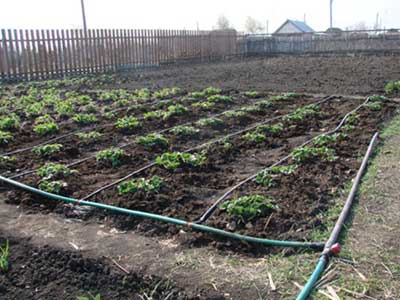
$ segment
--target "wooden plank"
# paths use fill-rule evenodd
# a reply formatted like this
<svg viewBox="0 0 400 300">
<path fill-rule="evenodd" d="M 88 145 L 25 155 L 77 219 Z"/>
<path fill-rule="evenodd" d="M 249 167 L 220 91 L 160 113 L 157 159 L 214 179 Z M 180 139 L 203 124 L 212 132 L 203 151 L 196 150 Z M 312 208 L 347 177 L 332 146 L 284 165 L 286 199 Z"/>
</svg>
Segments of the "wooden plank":
<svg viewBox="0 0 400 300">
<path fill-rule="evenodd" d="M 60 70 L 60 63 L 59 63 L 61 56 L 60 48 L 59 48 L 57 39 L 56 38 L 56 34 L 54 29 L 51 30 L 52 47 L 53 51 L 52 54 L 54 62 L 54 76 L 58 78 L 62 75 L 61 71 Z"/>
<path fill-rule="evenodd" d="M 38 53 L 36 43 L 35 31 L 34 30 L 30 30 L 30 36 L 32 51 L 33 69 L 32 76 L 36 79 L 40 78 L 38 70 L 39 68 L 39 58 L 40 60 Z"/>
<path fill-rule="evenodd" d="M 10 79 L 10 65 L 8 48 L 6 32 L 3 28 L 1 31 L 2 39 L 3 58 L 3 64 L 2 62 L 3 67 L 2 70 L 3 78 Z"/>
<path fill-rule="evenodd" d="M 56 41 L 58 57 L 58 71 L 59 77 L 63 77 L 65 74 L 65 46 L 63 38 L 62 40 L 61 32 L 58 28 L 55 32 L 56 37 Z"/>
<path fill-rule="evenodd" d="M 134 64 L 133 54 L 134 54 L 133 48 L 132 35 L 132 31 L 133 30 L 129 29 L 127 31 L 127 35 L 128 53 L 128 62 L 130 66 L 130 68 L 132 68 Z"/>
<path fill-rule="evenodd" d="M 29 80 L 31 80 L 33 76 L 34 71 L 33 60 L 33 55 L 32 50 L 31 41 L 29 33 L 29 30 L 25 30 L 24 33 L 25 37 L 24 38 L 26 45 L 25 44 L 26 51 L 27 69 L 26 68 L 27 78 Z"/>
<path fill-rule="evenodd" d="M 99 29 L 101 30 L 97 30 L 97 34 L 99 39 L 99 46 L 100 44 L 99 51 L 99 71 L 102 72 L 106 71 L 106 64 L 105 45 L 105 41 L 104 34 L 105 34 L 103 29 Z"/>
<path fill-rule="evenodd" d="M 54 76 L 54 60 L 52 47 L 52 43 L 51 39 L 50 30 L 46 30 L 46 35 L 44 41 L 44 43 L 46 47 L 46 57 L 47 63 L 46 70 L 49 78 L 53 78 Z"/>
<path fill-rule="evenodd" d="M 46 42 L 46 37 L 45 30 L 41 30 L 40 33 L 40 41 L 39 46 L 38 46 L 41 52 L 42 62 L 42 75 L 44 79 L 48 79 L 49 77 L 49 73 L 48 54 Z"/>
<path fill-rule="evenodd" d="M 24 80 L 29 80 L 29 64 L 27 47 L 27 43 L 26 38 L 24 35 L 24 32 L 21 28 L 19 31 L 21 55 L 22 67 L 22 71 L 24 75 Z"/>
<path fill-rule="evenodd" d="M 65 36 L 66 40 L 65 40 L 67 47 L 67 54 L 68 60 L 67 58 L 68 64 L 68 75 L 71 75 L 75 73 L 75 62 L 74 57 L 75 53 L 74 48 L 74 44 L 72 40 L 73 35 L 73 31 L 69 29 L 68 28 L 65 32 Z"/>
<path fill-rule="evenodd" d="M 89 71 L 91 73 L 95 73 L 95 58 L 94 43 L 92 31 L 93 30 L 89 29 L 87 30 L 86 31 L 86 43 L 88 61 Z"/>
<path fill-rule="evenodd" d="M 38 59 L 39 57 L 38 64 L 38 69 L 40 73 L 40 79 L 44 79 L 46 78 L 45 65 L 45 60 L 44 55 L 45 55 L 42 43 L 42 37 L 41 32 L 40 30 L 36 30 L 36 39 L 37 43 Z"/>
<path fill-rule="evenodd" d="M 157 47 L 157 65 L 160 65 L 161 59 L 161 36 L 160 38 L 161 34 L 161 30 L 159 29 L 157 29 L 157 34 L 156 32 L 157 38 L 156 37 Z"/>
<path fill-rule="evenodd" d="M 9 50 L 9 51 L 11 67 L 12 75 L 12 79 L 16 79 L 17 75 L 17 69 L 15 57 L 15 49 L 14 42 L 11 29 L 9 29 L 7 30 L 8 34 Z"/>
<path fill-rule="evenodd" d="M 76 74 L 82 74 L 83 72 L 83 65 L 82 48 L 81 41 L 82 43 L 81 36 L 81 30 L 77 29 L 76 28 L 75 33 L 74 39 L 75 45 L 76 61 L 77 65 Z"/>
<path fill-rule="evenodd" d="M 20 79 L 24 76 L 24 72 L 22 71 L 21 52 L 20 40 L 18 34 L 18 32 L 15 28 L 13 31 L 13 36 L 15 51 L 15 61 L 16 73 L 15 75 L 16 79 Z"/>
<path fill-rule="evenodd" d="M 83 52 L 82 50 L 83 62 L 83 73 L 86 74 L 90 73 L 90 62 L 88 46 L 88 36 L 87 30 L 81 30 L 80 32 L 81 34 L 82 44 Z"/>
<path fill-rule="evenodd" d="M 62 75 L 64 78 L 67 74 L 67 56 L 68 52 L 67 51 L 66 42 L 65 33 L 63 29 L 59 30 L 57 30 L 57 37 L 61 54 L 62 55 L 60 61 L 61 65 L 60 66 L 62 74 Z"/>
<path fill-rule="evenodd" d="M 91 43 L 93 58 L 93 64 L 94 72 L 96 73 L 100 72 L 100 69 L 101 61 L 99 53 L 100 51 L 100 45 L 99 40 L 100 32 L 99 30 L 91 29 L 91 37 L 92 41 Z"/>
<path fill-rule="evenodd" d="M 112 40 L 112 47 L 111 52 L 113 59 L 113 71 L 116 71 L 117 69 L 118 62 L 117 57 L 117 49 L 116 32 L 114 28 L 111 32 Z"/>
<path fill-rule="evenodd" d="M 135 29 L 135 47 L 135 66 L 137 67 L 139 64 L 141 58 L 140 49 L 139 42 L 140 44 L 139 35 L 139 31 Z"/>
</svg>

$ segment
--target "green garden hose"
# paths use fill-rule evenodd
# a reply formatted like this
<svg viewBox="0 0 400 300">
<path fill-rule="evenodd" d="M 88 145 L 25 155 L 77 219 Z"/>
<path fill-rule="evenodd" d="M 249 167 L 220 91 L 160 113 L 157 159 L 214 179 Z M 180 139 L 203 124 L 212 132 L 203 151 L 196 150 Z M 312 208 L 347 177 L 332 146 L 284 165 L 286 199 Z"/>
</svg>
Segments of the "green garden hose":
<svg viewBox="0 0 400 300">
<path fill-rule="evenodd" d="M 0 175 L 0 180 L 15 187 L 29 192 L 38 195 L 51 199 L 68 203 L 79 205 L 87 206 L 133 216 L 150 219 L 166 223 L 168 223 L 200 231 L 214 234 L 229 238 L 247 242 L 261 244 L 267 246 L 293 247 L 296 248 L 306 248 L 323 249 L 324 243 L 312 242 L 286 241 L 266 239 L 242 235 L 225 231 L 217 228 L 193 223 L 178 219 L 141 211 L 127 209 L 90 201 L 79 200 L 46 192 Z"/>
</svg>

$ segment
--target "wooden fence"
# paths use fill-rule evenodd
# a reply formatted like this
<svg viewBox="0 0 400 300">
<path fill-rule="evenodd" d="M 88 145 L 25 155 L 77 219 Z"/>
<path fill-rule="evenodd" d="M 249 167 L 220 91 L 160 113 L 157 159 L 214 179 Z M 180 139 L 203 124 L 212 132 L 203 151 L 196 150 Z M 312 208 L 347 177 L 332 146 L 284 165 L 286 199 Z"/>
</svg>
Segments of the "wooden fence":
<svg viewBox="0 0 400 300">
<path fill-rule="evenodd" d="M 291 54 L 338 53 L 371 52 L 400 52 L 400 30 L 382 30 L 355 32 L 337 32 L 333 33 L 321 32 L 310 34 L 280 35 L 240 35 L 235 30 L 219 31 L 157 30 L 115 30 L 93 29 L 85 31 L 81 30 L 4 30 L 0 31 L 0 81 L 10 81 L 58 78 L 65 76 L 147 68 L 186 61 L 191 62 L 204 62 L 237 56 Z"/>
<path fill-rule="evenodd" d="M 63 76 L 85 74 L 157 66 L 184 61 L 207 61 L 223 58 L 237 54 L 237 38 L 236 31 L 200 31 L 178 30 L 115 30 L 93 29 L 85 31 L 81 30 L 3 30 L 0 33 L 0 80 L 5 81 L 58 78 Z"/>
</svg>

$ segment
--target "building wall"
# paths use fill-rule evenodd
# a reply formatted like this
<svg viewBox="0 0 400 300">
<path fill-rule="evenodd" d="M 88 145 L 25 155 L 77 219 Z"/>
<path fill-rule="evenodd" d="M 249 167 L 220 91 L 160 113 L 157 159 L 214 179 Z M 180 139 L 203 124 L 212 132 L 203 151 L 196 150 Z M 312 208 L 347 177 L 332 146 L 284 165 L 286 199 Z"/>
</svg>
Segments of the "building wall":
<svg viewBox="0 0 400 300">
<path fill-rule="evenodd" d="M 280 34 L 286 34 L 297 33 L 301 33 L 301 31 L 296 27 L 292 24 L 291 23 L 287 23 L 277 32 L 275 33 Z"/>
</svg>

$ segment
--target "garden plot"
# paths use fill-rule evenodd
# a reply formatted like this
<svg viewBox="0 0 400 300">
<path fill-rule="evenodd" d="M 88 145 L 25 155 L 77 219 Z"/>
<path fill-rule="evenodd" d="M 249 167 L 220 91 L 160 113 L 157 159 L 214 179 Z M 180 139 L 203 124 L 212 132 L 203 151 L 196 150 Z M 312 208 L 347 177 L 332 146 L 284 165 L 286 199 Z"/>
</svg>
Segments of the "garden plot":
<svg viewBox="0 0 400 300">
<path fill-rule="evenodd" d="M 322 214 L 332 207 L 334 192 L 344 186 L 358 166 L 357 158 L 364 151 L 370 136 L 395 110 L 395 105 L 385 98 L 376 96 L 349 117 L 338 133 L 317 138 L 311 145 L 300 147 L 308 140 L 331 130 L 350 112 L 364 101 L 338 97 L 315 97 L 289 93 L 277 95 L 260 94 L 253 91 L 225 91 L 210 87 L 197 92 L 186 92 L 176 87 L 150 91 L 149 89 L 97 91 L 87 86 L 71 91 L 54 83 L 51 87 L 34 84 L 19 86 L 4 92 L 3 111 L 7 112 L 14 97 L 18 96 L 14 111 L 0 119 L 2 132 L 11 136 L 3 143 L 2 174 L 47 192 L 161 215 L 196 222 L 224 192 L 247 177 L 258 174 L 255 180 L 241 186 L 219 205 L 205 221 L 208 225 L 231 232 L 271 239 L 313 240 L 316 231 L 323 228 Z M 8 202 L 46 210 L 55 210 L 71 216 L 111 219 L 101 211 L 93 211 L 83 214 L 74 207 L 20 191 L 11 191 L 6 195 Z M 114 214 L 111 220 L 121 226 L 155 234 L 166 233 L 174 235 L 179 233 L 178 227 Z M 267 171 L 262 171 L 290 153 L 294 154 L 283 165 Z M 41 103 L 40 109 L 33 114 L 30 105 Z M 209 241 L 210 236 L 203 236 L 198 240 Z M 89 105 L 91 110 L 81 110 Z"/>
</svg>

